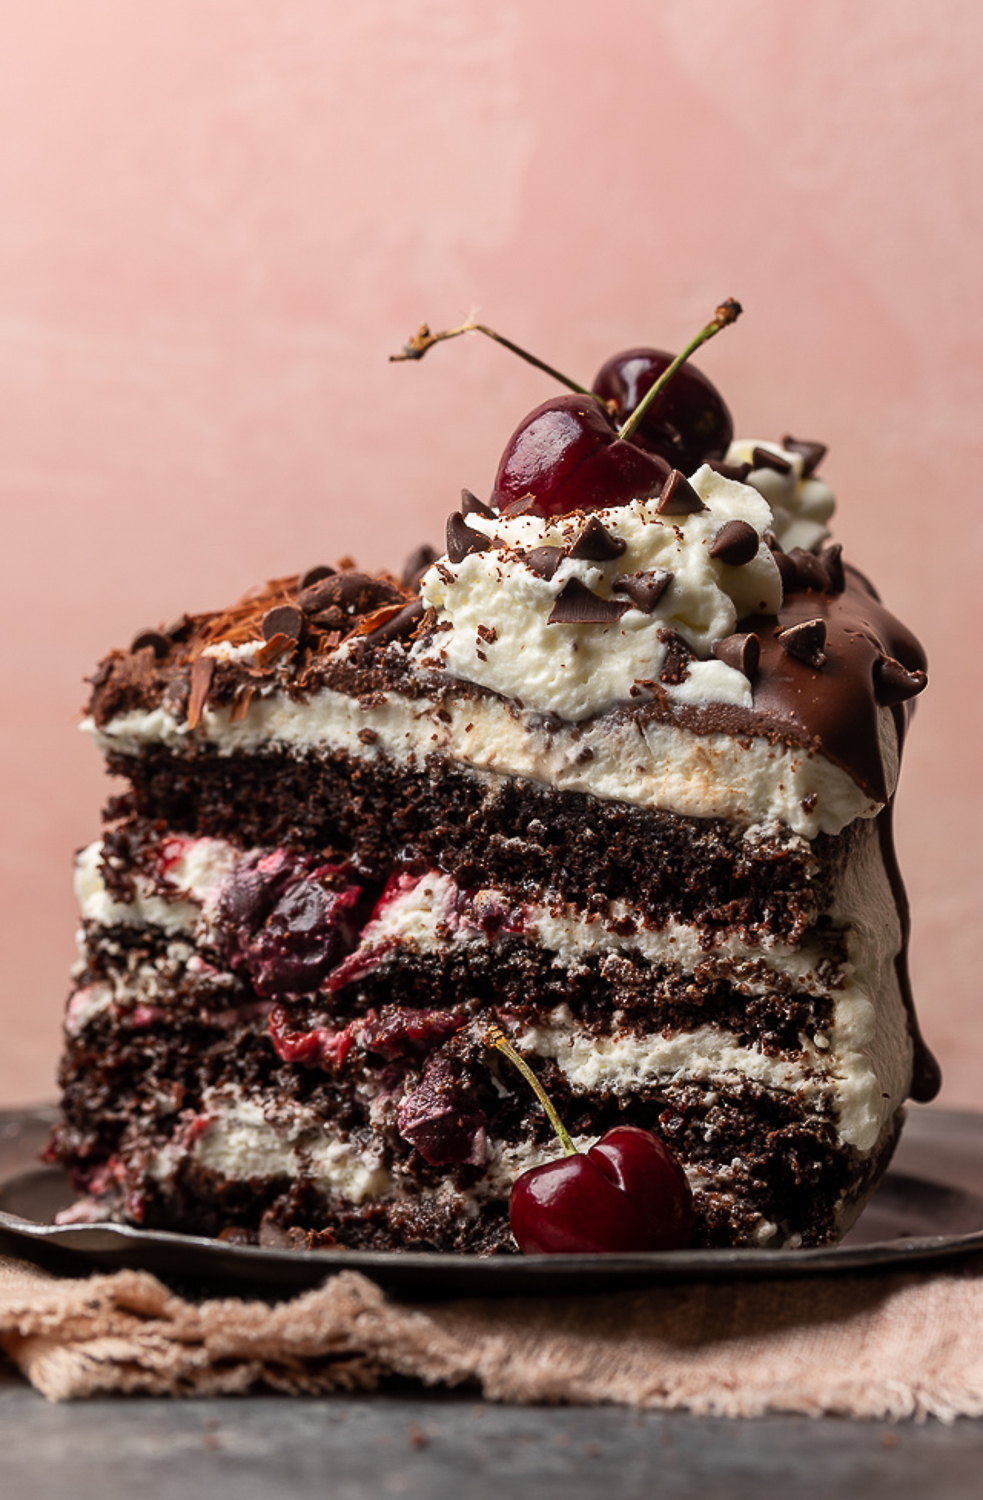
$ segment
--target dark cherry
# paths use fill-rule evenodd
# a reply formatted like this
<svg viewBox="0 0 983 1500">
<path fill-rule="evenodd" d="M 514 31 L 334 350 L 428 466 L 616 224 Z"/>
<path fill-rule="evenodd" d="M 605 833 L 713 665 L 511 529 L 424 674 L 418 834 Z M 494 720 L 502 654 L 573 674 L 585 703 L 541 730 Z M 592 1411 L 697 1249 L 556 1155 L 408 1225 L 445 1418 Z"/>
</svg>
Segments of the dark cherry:
<svg viewBox="0 0 983 1500">
<path fill-rule="evenodd" d="M 705 459 L 722 459 L 733 438 L 732 416 L 716 387 L 689 362 L 679 369 L 645 414 L 632 441 L 669 461 L 670 465 L 690 475 Z M 667 369 L 674 357 L 669 352 L 639 346 L 610 357 L 597 373 L 592 389 L 604 402 L 611 402 L 619 424 L 630 416 L 654 382 Z"/>
<path fill-rule="evenodd" d="M 691 1190 L 681 1166 L 662 1141 L 648 1131 L 624 1125 L 607 1132 L 592 1148 L 542 1165 L 523 1173 L 512 1186 L 509 1209 L 511 1228 L 523 1253 L 549 1254 L 624 1253 L 685 1248 L 692 1238 L 693 1206 Z"/>
<path fill-rule="evenodd" d="M 530 494 L 536 498 L 531 512 L 547 517 L 627 503 L 630 499 L 657 496 L 669 475 L 670 465 L 657 454 L 646 451 L 633 442 L 619 439 L 614 422 L 601 404 L 588 396 L 573 394 L 550 399 L 533 410 L 514 432 L 505 449 L 496 475 L 492 503 L 499 511 Z"/>
</svg>

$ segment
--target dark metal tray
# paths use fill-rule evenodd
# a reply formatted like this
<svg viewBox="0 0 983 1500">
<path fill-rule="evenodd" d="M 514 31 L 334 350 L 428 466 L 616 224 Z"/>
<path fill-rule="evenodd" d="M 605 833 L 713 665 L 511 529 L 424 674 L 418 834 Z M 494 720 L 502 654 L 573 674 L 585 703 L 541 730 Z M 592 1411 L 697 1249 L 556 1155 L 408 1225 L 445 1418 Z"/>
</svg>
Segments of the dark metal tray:
<svg viewBox="0 0 983 1500">
<path fill-rule="evenodd" d="M 152 1271 L 174 1283 L 278 1296 L 309 1288 L 342 1269 L 357 1269 L 394 1294 L 413 1298 L 588 1291 L 682 1281 L 795 1276 L 917 1264 L 983 1250 L 983 1115 L 932 1109 L 913 1109 L 894 1162 L 858 1224 L 838 1247 L 810 1250 L 699 1250 L 625 1255 L 479 1258 L 435 1253 L 340 1251 L 305 1252 L 228 1244 L 210 1239 L 107 1223 L 58 1225 L 52 1219 L 72 1198 L 65 1175 L 36 1161 L 56 1112 L 46 1109 L 0 1113 L 0 1250 L 66 1271 L 135 1267 Z"/>
</svg>

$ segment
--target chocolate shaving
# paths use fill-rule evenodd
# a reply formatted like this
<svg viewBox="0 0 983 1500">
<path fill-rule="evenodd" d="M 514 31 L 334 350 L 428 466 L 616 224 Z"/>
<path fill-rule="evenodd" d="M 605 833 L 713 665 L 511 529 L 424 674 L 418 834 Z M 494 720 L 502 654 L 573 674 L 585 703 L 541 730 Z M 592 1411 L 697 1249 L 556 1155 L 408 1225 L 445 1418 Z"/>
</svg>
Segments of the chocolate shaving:
<svg viewBox="0 0 983 1500">
<path fill-rule="evenodd" d="M 139 633 L 133 640 L 130 647 L 130 652 L 134 653 L 147 648 L 151 649 L 155 658 L 160 660 L 166 657 L 170 649 L 170 642 L 167 635 L 158 630 L 148 629 Z"/>
<path fill-rule="evenodd" d="M 614 581 L 612 587 L 615 592 L 627 594 L 636 608 L 647 614 L 652 612 L 674 577 L 673 572 L 666 570 L 653 570 L 627 575 L 619 575 Z"/>
<path fill-rule="evenodd" d="M 408 635 L 417 622 L 423 618 L 424 610 L 423 600 L 418 598 L 411 601 L 403 607 L 389 614 L 387 618 L 375 625 L 365 636 L 366 643 L 383 644 Z M 378 611 L 370 619 L 376 618 L 382 611 Z"/>
<path fill-rule="evenodd" d="M 536 497 L 531 492 L 514 500 L 501 511 L 502 516 L 509 518 L 519 517 L 530 511 L 536 503 Z"/>
<path fill-rule="evenodd" d="M 757 556 L 759 545 L 758 533 L 747 521 L 735 519 L 725 523 L 717 532 L 709 549 L 709 556 L 729 566 L 744 566 Z"/>
<path fill-rule="evenodd" d="M 885 706 L 894 706 L 909 700 L 921 692 L 927 684 L 927 674 L 921 670 L 910 671 L 894 658 L 885 655 L 875 663 L 874 674 L 875 695 L 879 703 Z"/>
<path fill-rule="evenodd" d="M 246 718 L 251 703 L 256 693 L 256 688 L 251 684 L 247 684 L 237 694 L 230 713 L 230 722 L 241 722 Z"/>
<path fill-rule="evenodd" d="M 490 520 L 494 514 L 490 507 L 483 502 L 465 487 L 461 492 L 461 512 L 466 517 L 472 514 L 476 514 Z"/>
<path fill-rule="evenodd" d="M 332 607 L 342 608 L 347 615 L 363 614 L 386 603 L 403 603 L 405 595 L 394 583 L 353 570 L 330 576 L 301 591 L 298 601 L 300 608 L 307 614 L 316 615 Z"/>
<path fill-rule="evenodd" d="M 446 552 L 451 563 L 460 563 L 467 555 L 488 550 L 490 546 L 489 539 L 483 534 L 467 525 L 461 512 L 454 512 L 448 519 L 446 531 Z"/>
<path fill-rule="evenodd" d="M 782 440 L 782 445 L 786 450 L 799 454 L 803 460 L 802 477 L 810 477 L 816 470 L 828 451 L 827 445 L 813 440 L 802 440 L 786 435 Z"/>
<path fill-rule="evenodd" d="M 730 464 L 722 461 L 706 460 L 706 466 L 722 477 L 742 483 L 746 481 L 752 467 L 750 463 L 744 462 L 737 464 Z"/>
<path fill-rule="evenodd" d="M 657 513 L 661 515 L 677 515 L 694 514 L 706 510 L 707 508 L 684 474 L 679 469 L 673 469 L 661 490 L 656 508 Z"/>
<path fill-rule="evenodd" d="M 624 553 L 627 545 L 626 541 L 609 533 L 596 515 L 592 515 L 585 523 L 569 553 L 570 558 L 600 562 L 612 560 Z"/>
<path fill-rule="evenodd" d="M 753 469 L 768 468 L 782 474 L 788 474 L 792 472 L 792 466 L 789 460 L 763 447 L 757 446 L 752 450 L 752 465 Z"/>
<path fill-rule="evenodd" d="M 418 588 L 422 576 L 439 556 L 435 548 L 428 544 L 422 544 L 413 551 L 407 559 L 402 572 L 401 581 L 404 587 L 415 592 Z"/>
<path fill-rule="evenodd" d="M 296 639 L 282 632 L 273 636 L 257 651 L 254 659 L 257 667 L 263 671 L 269 668 L 289 650 L 297 645 Z"/>
<path fill-rule="evenodd" d="M 194 729 L 200 721 L 216 665 L 215 657 L 202 655 L 196 658 L 191 667 L 191 688 L 187 713 L 188 729 Z"/>
<path fill-rule="evenodd" d="M 269 641 L 280 634 L 299 641 L 303 627 L 303 615 L 300 609 L 293 605 L 284 604 L 273 608 L 263 616 L 262 625 L 264 640 Z"/>
<path fill-rule="evenodd" d="M 303 590 L 311 587 L 316 583 L 335 575 L 337 570 L 329 565 L 318 565 L 307 570 L 300 579 L 299 588 Z"/>
<path fill-rule="evenodd" d="M 829 579 L 822 561 L 814 554 L 800 547 L 794 547 L 786 554 L 795 566 L 797 578 L 797 586 L 801 589 L 810 589 L 826 593 L 829 589 Z"/>
<path fill-rule="evenodd" d="M 528 568 L 536 575 L 547 580 L 551 579 L 556 572 L 564 556 L 562 549 L 557 547 L 544 545 L 523 555 L 523 560 Z"/>
<path fill-rule="evenodd" d="M 842 558 L 842 543 L 831 543 L 820 553 L 820 560 L 826 573 L 828 581 L 828 590 L 832 595 L 844 592 L 846 585 L 845 573 Z"/>
<path fill-rule="evenodd" d="M 570 579 L 557 598 L 547 623 L 592 624 L 611 624 L 619 620 L 626 612 L 630 605 L 603 598 L 595 594 L 577 579 Z"/>
<path fill-rule="evenodd" d="M 740 671 L 748 680 L 753 681 L 758 672 L 760 660 L 761 644 L 758 636 L 753 632 L 745 634 L 736 633 L 713 642 L 711 650 L 714 657 L 728 666 Z"/>
<path fill-rule="evenodd" d="M 810 620 L 802 621 L 778 633 L 777 638 L 780 644 L 787 654 L 813 668 L 819 670 L 825 665 L 826 623 L 821 617 Z"/>
</svg>

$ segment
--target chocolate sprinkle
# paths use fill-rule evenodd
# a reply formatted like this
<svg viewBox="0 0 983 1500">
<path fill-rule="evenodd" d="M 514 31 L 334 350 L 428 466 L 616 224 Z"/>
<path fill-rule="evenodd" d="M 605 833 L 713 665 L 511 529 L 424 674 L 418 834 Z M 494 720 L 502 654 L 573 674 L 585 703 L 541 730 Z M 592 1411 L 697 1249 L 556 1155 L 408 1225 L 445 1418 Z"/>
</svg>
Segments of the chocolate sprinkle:
<svg viewBox="0 0 983 1500">
<path fill-rule="evenodd" d="M 797 578 L 797 586 L 802 589 L 810 589 L 825 593 L 829 591 L 829 578 L 822 561 L 814 554 L 800 547 L 794 547 L 786 554 L 795 566 Z"/>
<path fill-rule="evenodd" d="M 803 458 L 803 477 L 810 477 L 816 470 L 828 451 L 826 444 L 812 440 L 801 440 L 786 434 L 782 441 L 783 448 L 798 454 Z"/>
<path fill-rule="evenodd" d="M 279 633 L 295 640 L 299 640 L 303 626 L 303 614 L 297 606 L 284 604 L 272 608 L 263 616 L 262 625 L 264 640 L 269 641 Z"/>
<path fill-rule="evenodd" d="M 898 660 L 886 655 L 875 664 L 874 673 L 875 696 L 880 704 L 891 707 L 907 701 L 922 691 L 927 684 L 927 674 L 921 670 L 908 671 Z"/>
<path fill-rule="evenodd" d="M 826 661 L 825 648 L 827 632 L 825 620 L 818 618 L 802 621 L 778 633 L 777 638 L 782 647 L 787 654 L 813 668 L 819 670 L 824 666 Z"/>
<path fill-rule="evenodd" d="M 407 559 L 402 572 L 401 581 L 406 589 L 417 590 L 423 573 L 429 568 L 439 555 L 434 547 L 428 544 L 423 544 L 412 552 Z"/>
<path fill-rule="evenodd" d="M 626 541 L 609 533 L 595 514 L 586 521 L 569 553 L 570 557 L 579 560 L 600 561 L 610 561 L 624 553 L 627 545 Z"/>
<path fill-rule="evenodd" d="M 154 657 L 159 660 L 166 657 L 170 649 L 170 642 L 167 635 L 157 630 L 148 629 L 139 633 L 133 640 L 130 647 L 131 654 L 150 647 L 153 652 Z"/>
<path fill-rule="evenodd" d="M 547 580 L 551 579 L 556 572 L 564 556 L 561 548 L 545 545 L 534 549 L 523 556 L 523 560 L 528 568 L 536 575 Z"/>
<path fill-rule="evenodd" d="M 722 477 L 742 483 L 746 481 L 752 467 L 750 463 L 730 464 L 722 461 L 706 460 L 706 466 Z"/>
<path fill-rule="evenodd" d="M 301 577 L 299 587 L 302 591 L 327 578 L 335 575 L 337 570 L 329 565 L 317 565 L 307 570 Z"/>
<path fill-rule="evenodd" d="M 614 581 L 612 587 L 615 592 L 627 594 L 635 606 L 644 613 L 651 613 L 674 578 L 674 574 L 667 570 L 654 570 L 620 575 Z"/>
<path fill-rule="evenodd" d="M 448 519 L 446 531 L 446 550 L 450 563 L 458 564 L 468 555 L 488 550 L 490 546 L 489 539 L 480 532 L 468 526 L 461 512 L 454 512 Z"/>
<path fill-rule="evenodd" d="M 736 633 L 713 642 L 711 650 L 714 658 L 739 671 L 752 682 L 757 674 L 760 660 L 761 648 L 760 637 L 752 632 L 743 634 Z"/>
<path fill-rule="evenodd" d="M 489 519 L 493 517 L 494 513 L 488 505 L 481 501 L 468 489 L 464 488 L 461 492 L 461 512 L 466 517 L 472 514 L 476 514 Z"/>
<path fill-rule="evenodd" d="M 769 468 L 781 474 L 788 474 L 792 472 L 792 466 L 790 461 L 766 448 L 756 446 L 752 452 L 752 465 L 754 469 Z"/>
<path fill-rule="evenodd" d="M 717 532 L 709 549 L 709 556 L 729 566 L 744 566 L 757 556 L 759 545 L 758 533 L 747 521 L 735 519 L 725 523 Z"/>
<path fill-rule="evenodd" d="M 680 469 L 673 469 L 661 490 L 656 508 L 657 512 L 662 515 L 681 515 L 698 513 L 708 509 Z"/>
<path fill-rule="evenodd" d="M 622 603 L 598 596 L 577 579 L 570 579 L 557 598 L 547 623 L 592 624 L 612 624 L 619 620 L 630 607 L 627 603 Z"/>
</svg>

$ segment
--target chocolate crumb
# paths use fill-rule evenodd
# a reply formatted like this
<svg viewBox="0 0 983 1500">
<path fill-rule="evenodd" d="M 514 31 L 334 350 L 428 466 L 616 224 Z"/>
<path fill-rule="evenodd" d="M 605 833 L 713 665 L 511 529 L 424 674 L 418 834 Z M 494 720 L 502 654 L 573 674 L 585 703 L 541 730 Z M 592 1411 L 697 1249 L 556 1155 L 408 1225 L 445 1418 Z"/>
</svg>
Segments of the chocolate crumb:
<svg viewBox="0 0 983 1500">
<path fill-rule="evenodd" d="M 827 445 L 817 441 L 797 439 L 787 434 L 782 440 L 782 445 L 786 450 L 799 454 L 803 460 L 803 478 L 812 476 L 825 456 L 828 450 Z"/>
<path fill-rule="evenodd" d="M 130 652 L 135 653 L 143 649 L 151 649 L 155 658 L 159 660 L 165 658 L 170 650 L 170 642 L 167 636 L 162 631 L 147 629 L 139 633 L 133 640 L 130 646 Z"/>
<path fill-rule="evenodd" d="M 886 706 L 894 706 L 909 700 L 921 692 L 927 684 L 927 674 L 921 670 L 910 671 L 894 658 L 885 656 L 875 664 L 874 673 L 875 695 L 879 704 Z"/>
<path fill-rule="evenodd" d="M 659 515 L 681 515 L 698 513 L 707 509 L 703 502 L 684 474 L 679 469 L 673 469 L 660 492 L 656 510 Z"/>
<path fill-rule="evenodd" d="M 792 472 L 792 466 L 790 461 L 766 448 L 757 446 L 752 450 L 752 465 L 754 469 L 769 468 L 780 474 L 788 474 Z"/>
<path fill-rule="evenodd" d="M 358 738 L 360 742 L 366 745 L 371 745 L 377 742 L 378 738 L 378 732 L 367 726 L 358 731 Z"/>
<path fill-rule="evenodd" d="M 446 547 L 447 555 L 451 563 L 457 564 L 470 554 L 488 550 L 490 546 L 489 539 L 480 532 L 469 526 L 460 512 L 454 512 L 448 519 L 446 531 Z"/>
<path fill-rule="evenodd" d="M 709 550 L 709 556 L 729 566 L 744 566 L 757 556 L 759 545 L 758 533 L 752 525 L 742 519 L 735 519 L 725 523 L 716 533 Z"/>
<path fill-rule="evenodd" d="M 551 579 L 557 570 L 564 555 L 562 549 L 557 547 L 545 545 L 534 549 L 523 556 L 523 560 L 528 568 L 536 575 L 547 580 Z"/>
<path fill-rule="evenodd" d="M 819 671 L 825 664 L 826 624 L 822 618 L 816 618 L 812 620 L 802 621 L 778 633 L 777 639 L 787 654 Z"/>
<path fill-rule="evenodd" d="M 493 644 L 498 638 L 497 628 L 490 626 L 486 626 L 480 623 L 476 628 L 476 633 L 479 638 L 487 644 Z"/>
<path fill-rule="evenodd" d="M 714 642 L 711 649 L 714 657 L 728 666 L 740 671 L 748 680 L 753 681 L 757 675 L 760 661 L 760 639 L 754 632 L 744 634 L 735 633 Z"/>
<path fill-rule="evenodd" d="M 594 624 L 611 624 L 619 620 L 631 606 L 595 594 L 577 579 L 571 579 L 565 585 L 555 602 L 547 623 Z"/>
<path fill-rule="evenodd" d="M 635 607 L 645 613 L 651 613 L 674 578 L 673 572 L 666 570 L 651 570 L 616 577 L 612 586 L 614 591 L 628 595 Z"/>
<path fill-rule="evenodd" d="M 461 512 L 466 517 L 472 514 L 476 514 L 488 519 L 492 518 L 494 514 L 491 508 L 465 487 L 461 492 Z"/>
<path fill-rule="evenodd" d="M 309 569 L 302 575 L 299 585 L 300 590 L 306 589 L 323 580 L 336 574 L 336 569 L 329 565 L 318 565 Z"/>
<path fill-rule="evenodd" d="M 297 606 L 284 604 L 272 608 L 263 616 L 262 625 L 264 640 L 269 641 L 277 635 L 281 634 L 299 641 L 302 631 L 303 625 L 303 614 Z"/>
<path fill-rule="evenodd" d="M 609 533 L 595 514 L 587 520 L 569 553 L 569 557 L 580 560 L 601 561 L 610 561 L 624 553 L 627 545 L 626 541 Z"/>
</svg>

